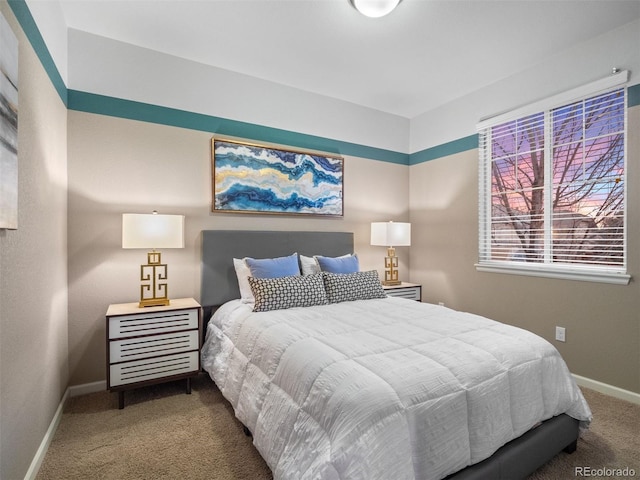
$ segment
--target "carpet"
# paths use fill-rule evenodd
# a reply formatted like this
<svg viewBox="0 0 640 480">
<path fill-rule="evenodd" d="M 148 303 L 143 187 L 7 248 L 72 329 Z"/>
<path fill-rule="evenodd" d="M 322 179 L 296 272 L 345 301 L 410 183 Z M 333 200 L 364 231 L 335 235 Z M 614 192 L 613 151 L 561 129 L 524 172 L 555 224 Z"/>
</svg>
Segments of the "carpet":
<svg viewBox="0 0 640 480">
<path fill-rule="evenodd" d="M 126 392 L 124 410 L 117 409 L 117 394 L 104 391 L 68 399 L 60 424 L 35 480 L 70 480 L 74 479 L 135 480 L 177 479 L 188 480 L 271 480 L 273 475 L 252 444 L 251 438 L 244 435 L 242 425 L 235 417 L 231 407 L 208 376 L 203 373 L 192 381 L 192 395 L 185 395 L 185 381 L 155 385 Z M 528 480 L 561 480 L 583 476 L 594 478 L 614 477 L 618 473 L 634 471 L 636 478 L 640 478 L 640 406 L 610 397 L 588 389 L 582 389 L 594 413 L 594 422 L 579 440 L 577 452 L 571 454 L 561 453 L 531 476 Z M 618 474 L 617 478 L 632 478 Z"/>
</svg>

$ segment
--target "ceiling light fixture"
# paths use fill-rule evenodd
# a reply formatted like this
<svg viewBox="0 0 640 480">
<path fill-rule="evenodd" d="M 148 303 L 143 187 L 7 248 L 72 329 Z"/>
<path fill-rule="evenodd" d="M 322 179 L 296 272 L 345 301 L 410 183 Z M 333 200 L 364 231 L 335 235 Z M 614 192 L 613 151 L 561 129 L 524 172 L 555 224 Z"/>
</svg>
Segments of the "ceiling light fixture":
<svg viewBox="0 0 640 480">
<path fill-rule="evenodd" d="M 384 16 L 392 12 L 402 0 L 349 0 L 352 5 L 362 14 L 369 17 L 376 18 Z"/>
</svg>

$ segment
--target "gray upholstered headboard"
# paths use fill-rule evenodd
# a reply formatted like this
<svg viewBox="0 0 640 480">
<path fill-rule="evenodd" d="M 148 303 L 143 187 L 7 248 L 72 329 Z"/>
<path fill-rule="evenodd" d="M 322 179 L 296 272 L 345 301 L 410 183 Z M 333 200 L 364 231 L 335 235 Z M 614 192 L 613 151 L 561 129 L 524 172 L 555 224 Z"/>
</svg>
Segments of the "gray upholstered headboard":
<svg viewBox="0 0 640 480">
<path fill-rule="evenodd" d="M 354 252 L 353 232 L 321 232 L 275 231 L 217 230 L 203 230 L 202 235 L 202 259 L 201 304 L 206 307 L 218 306 L 229 300 L 240 298 L 240 294 L 233 264 L 233 258 L 251 257 L 256 258 L 269 258 L 290 255 L 295 252 L 302 255 L 311 256 L 316 255 L 337 256 Z"/>
</svg>

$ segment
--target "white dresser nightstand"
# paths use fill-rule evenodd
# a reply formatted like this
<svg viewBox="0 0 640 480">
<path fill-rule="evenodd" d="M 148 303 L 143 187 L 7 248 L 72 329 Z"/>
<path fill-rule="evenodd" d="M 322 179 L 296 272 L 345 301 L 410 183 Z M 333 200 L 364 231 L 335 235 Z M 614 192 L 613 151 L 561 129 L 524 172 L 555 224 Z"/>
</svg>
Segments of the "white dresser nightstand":
<svg viewBox="0 0 640 480">
<path fill-rule="evenodd" d="M 412 300 L 421 301 L 421 285 L 407 282 L 403 282 L 398 285 L 383 285 L 383 288 L 388 296 L 399 297 Z"/>
<path fill-rule="evenodd" d="M 183 379 L 188 380 L 186 393 L 191 394 L 191 378 L 199 373 L 202 317 L 200 304 L 190 297 L 183 299 L 172 299 L 170 306 L 148 307 L 139 308 L 138 303 L 113 304 L 109 306 L 106 316 L 107 364 L 107 390 L 119 392 L 119 409 L 124 408 L 124 391 L 148 385 Z"/>
</svg>

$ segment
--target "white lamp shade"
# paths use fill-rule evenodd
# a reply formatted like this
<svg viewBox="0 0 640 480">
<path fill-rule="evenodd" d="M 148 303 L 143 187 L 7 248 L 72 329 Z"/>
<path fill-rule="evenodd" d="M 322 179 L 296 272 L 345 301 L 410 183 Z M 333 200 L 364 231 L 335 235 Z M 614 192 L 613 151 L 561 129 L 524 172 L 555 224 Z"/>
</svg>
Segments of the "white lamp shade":
<svg viewBox="0 0 640 480">
<path fill-rule="evenodd" d="M 411 223 L 393 222 L 373 222 L 371 225 L 371 245 L 376 246 L 385 246 L 389 247 L 404 246 L 411 246 Z"/>
<path fill-rule="evenodd" d="M 143 248 L 147 249 L 174 248 L 184 248 L 184 215 L 138 214 L 123 214 L 122 221 L 122 248 Z"/>
<path fill-rule="evenodd" d="M 374 18 L 378 18 L 386 15 L 393 11 L 400 2 L 402 0 L 351 0 L 352 3 L 359 12 L 366 16 Z"/>
</svg>

